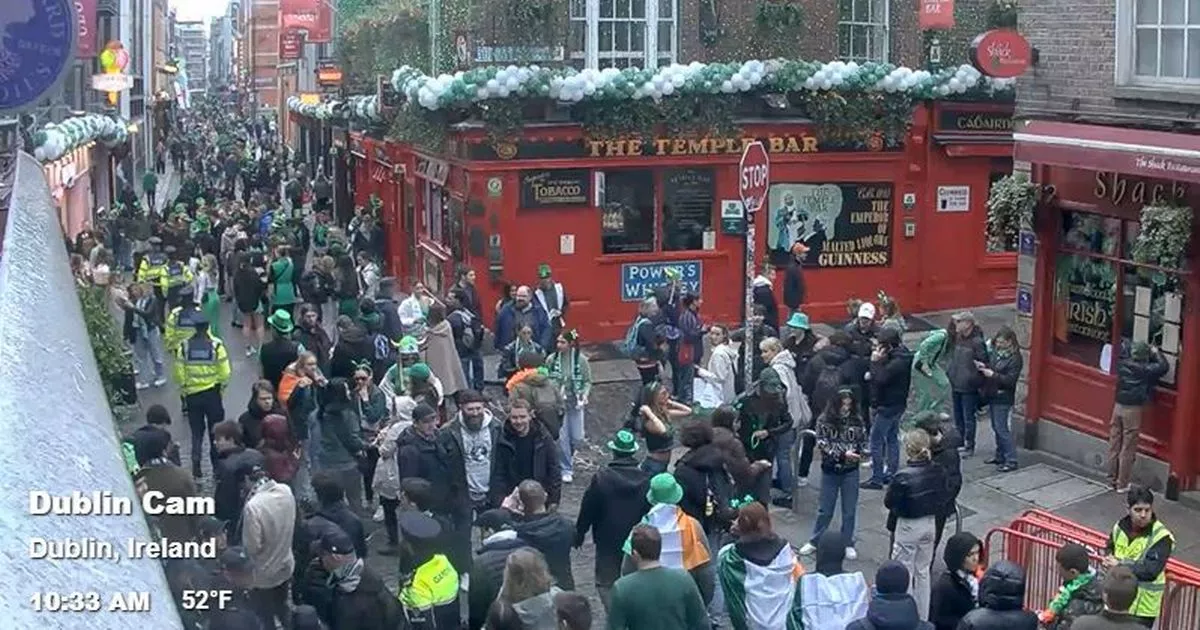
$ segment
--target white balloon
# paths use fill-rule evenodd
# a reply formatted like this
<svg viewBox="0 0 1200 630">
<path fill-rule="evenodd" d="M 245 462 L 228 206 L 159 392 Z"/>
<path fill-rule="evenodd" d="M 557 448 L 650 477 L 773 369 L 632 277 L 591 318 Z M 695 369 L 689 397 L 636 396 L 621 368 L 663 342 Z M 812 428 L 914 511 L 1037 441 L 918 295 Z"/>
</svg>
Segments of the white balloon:
<svg viewBox="0 0 1200 630">
<path fill-rule="evenodd" d="M 736 90 L 732 82 L 728 80 L 724 80 L 721 84 L 720 88 L 721 92 L 728 94 L 732 93 Z"/>
<path fill-rule="evenodd" d="M 822 90 L 829 90 L 832 86 L 832 81 L 827 78 L 822 81 L 820 85 Z"/>
<path fill-rule="evenodd" d="M 499 79 L 489 79 L 486 83 L 486 89 L 491 93 L 496 93 L 499 89 L 501 85 Z"/>
<path fill-rule="evenodd" d="M 661 91 L 665 95 L 670 95 L 675 91 L 675 87 L 674 83 L 668 82 L 663 87 Z"/>
<path fill-rule="evenodd" d="M 487 88 L 483 87 L 480 87 L 475 89 L 475 100 L 485 100 L 488 96 L 489 93 Z"/>
</svg>

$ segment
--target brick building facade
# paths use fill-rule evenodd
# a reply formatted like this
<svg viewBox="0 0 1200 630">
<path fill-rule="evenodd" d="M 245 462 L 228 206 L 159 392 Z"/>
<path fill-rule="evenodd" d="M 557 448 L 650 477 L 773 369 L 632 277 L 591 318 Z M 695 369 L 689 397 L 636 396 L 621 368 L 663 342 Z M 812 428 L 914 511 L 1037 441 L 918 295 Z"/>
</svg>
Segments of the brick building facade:
<svg viewBox="0 0 1200 630">
<path fill-rule="evenodd" d="M 1113 483 L 1140 482 L 1165 491 L 1169 499 L 1196 486 L 1200 389 L 1200 325 L 1200 281 L 1195 253 L 1147 259 L 1141 246 L 1147 206 L 1163 216 L 1191 216 L 1176 208 L 1200 204 L 1200 141 L 1195 114 L 1200 102 L 1200 57 L 1191 38 L 1200 38 L 1200 15 L 1188 15 L 1196 6 L 1184 0 L 1145 3 L 1132 0 L 1041 0 L 1020 5 L 1019 28 L 1036 51 L 1035 63 L 1019 81 L 1014 135 L 1016 170 L 1029 172 L 1041 195 L 1033 221 L 1024 235 L 1018 265 L 1018 312 L 1016 329 L 1028 366 L 1014 406 L 1019 437 L 1027 447 L 1051 451 L 1115 476 L 1107 455 L 1110 432 L 1140 435 L 1137 461 L 1131 477 L 1122 470 Z M 1120 363 L 1140 341 L 1159 348 L 1169 367 L 1134 423 L 1113 420 L 1115 394 Z M 1195 244 L 1196 224 L 1182 218 L 1176 230 L 1190 230 Z"/>
</svg>

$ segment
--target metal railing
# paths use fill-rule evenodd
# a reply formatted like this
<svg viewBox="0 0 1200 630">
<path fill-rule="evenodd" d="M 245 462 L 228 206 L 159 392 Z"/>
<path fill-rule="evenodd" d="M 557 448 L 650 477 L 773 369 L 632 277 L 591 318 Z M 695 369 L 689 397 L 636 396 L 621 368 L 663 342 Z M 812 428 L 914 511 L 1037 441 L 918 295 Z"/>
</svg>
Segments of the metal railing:
<svg viewBox="0 0 1200 630">
<path fill-rule="evenodd" d="M 55 209 L 40 164 L 29 155 L 19 154 L 0 262 L 0 462 L 0 593 L 0 627 L 18 629 L 63 629 L 116 630 L 136 626 L 166 630 L 183 629 L 159 561 L 152 559 L 129 559 L 125 554 L 127 541 L 150 541 L 150 534 L 131 479 L 122 463 L 118 439 L 90 344 Z M 32 514 L 31 492 L 43 491 L 56 497 L 108 492 L 133 504 L 128 514 Z M 111 543 L 118 559 L 34 559 L 33 540 Z M 132 614 L 113 609 L 128 602 L 149 608 Z"/>
</svg>

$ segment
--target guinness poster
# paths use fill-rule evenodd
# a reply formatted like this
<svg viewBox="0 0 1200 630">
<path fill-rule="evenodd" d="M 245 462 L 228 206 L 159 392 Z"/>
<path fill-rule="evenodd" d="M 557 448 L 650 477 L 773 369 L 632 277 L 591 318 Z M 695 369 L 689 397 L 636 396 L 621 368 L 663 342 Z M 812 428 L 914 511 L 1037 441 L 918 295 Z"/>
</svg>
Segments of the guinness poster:
<svg viewBox="0 0 1200 630">
<path fill-rule="evenodd" d="M 823 184 L 779 183 L 771 186 L 768 197 L 769 218 L 767 248 L 772 264 L 779 266 L 786 264 L 793 244 L 800 241 L 808 248 L 804 265 L 815 268 L 890 266 L 893 187 L 890 183 L 837 183 Z"/>
<path fill-rule="evenodd" d="M 590 204 L 590 187 L 591 175 L 588 169 L 571 169 L 569 170 L 550 170 L 526 171 L 521 174 L 520 202 L 522 208 L 539 208 L 563 206 L 584 206 Z"/>
</svg>

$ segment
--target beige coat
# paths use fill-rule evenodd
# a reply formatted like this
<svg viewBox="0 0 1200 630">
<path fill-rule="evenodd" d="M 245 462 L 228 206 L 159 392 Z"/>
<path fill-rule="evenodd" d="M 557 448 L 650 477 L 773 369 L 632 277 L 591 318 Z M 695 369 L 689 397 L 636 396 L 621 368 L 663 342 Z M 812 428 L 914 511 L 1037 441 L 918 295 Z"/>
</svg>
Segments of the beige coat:
<svg viewBox="0 0 1200 630">
<path fill-rule="evenodd" d="M 243 511 L 242 535 L 244 547 L 254 566 L 252 589 L 266 589 L 276 587 L 290 579 L 293 573 L 295 562 L 292 551 L 292 543 L 297 514 L 296 501 L 289 486 L 268 480 L 248 498 Z"/>
<path fill-rule="evenodd" d="M 470 389 L 455 347 L 451 324 L 447 321 L 443 321 L 438 324 L 427 329 L 427 344 L 425 349 L 426 361 L 432 372 L 442 383 L 444 396 L 451 397 L 457 392 Z"/>
</svg>

